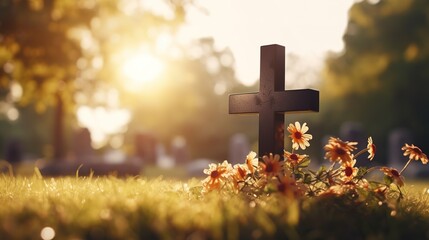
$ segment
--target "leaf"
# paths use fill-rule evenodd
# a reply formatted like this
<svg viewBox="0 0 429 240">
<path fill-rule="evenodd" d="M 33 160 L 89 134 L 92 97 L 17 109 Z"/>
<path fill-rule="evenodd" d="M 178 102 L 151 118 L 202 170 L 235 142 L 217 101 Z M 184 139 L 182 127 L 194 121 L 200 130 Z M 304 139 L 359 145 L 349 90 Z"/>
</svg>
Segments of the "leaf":
<svg viewBox="0 0 429 240">
<path fill-rule="evenodd" d="M 388 185 L 389 185 L 393 182 L 393 178 L 386 175 L 384 177 L 384 182 Z"/>
<path fill-rule="evenodd" d="M 308 184 L 310 184 L 312 180 L 312 175 L 308 173 L 306 173 L 304 174 L 303 183 Z"/>
<path fill-rule="evenodd" d="M 362 178 L 366 173 L 367 175 L 368 170 L 367 167 L 360 167 L 358 170 L 358 172 L 356 176 L 356 178 Z"/>
<path fill-rule="evenodd" d="M 294 175 L 296 179 L 297 180 L 301 179 L 305 176 L 304 175 L 303 173 L 298 173 L 294 174 Z"/>
<path fill-rule="evenodd" d="M 308 167 L 311 161 L 311 159 L 307 157 L 303 159 L 304 160 L 300 162 L 297 166 L 299 168 L 303 168 Z"/>
</svg>

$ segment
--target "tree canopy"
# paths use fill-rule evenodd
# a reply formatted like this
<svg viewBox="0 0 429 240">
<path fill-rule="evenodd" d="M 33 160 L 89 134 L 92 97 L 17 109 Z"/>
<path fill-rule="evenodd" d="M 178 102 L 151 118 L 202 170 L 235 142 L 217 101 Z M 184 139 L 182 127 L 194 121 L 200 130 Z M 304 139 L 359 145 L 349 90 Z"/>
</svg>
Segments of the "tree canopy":
<svg viewBox="0 0 429 240">
<path fill-rule="evenodd" d="M 9 109 L 18 109 L 21 114 L 20 119 L 8 117 L 13 123 L 2 120 L 1 127 L 4 136 L 14 134 L 22 138 L 28 150 L 40 155 L 45 145 L 54 145 L 54 151 L 61 151 L 61 145 L 70 144 L 73 130 L 79 123 L 76 114 L 82 106 L 97 110 L 102 108 L 107 111 L 125 108 L 131 112 L 132 120 L 119 134 L 131 135 L 141 130 L 148 130 L 156 134 L 161 142 L 168 144 L 176 134 L 187 138 L 194 156 L 207 156 L 221 159 L 225 157 L 229 136 L 233 133 L 250 127 L 246 123 L 228 122 L 226 92 L 233 89 L 242 88 L 235 79 L 233 68 L 234 59 L 228 49 L 215 49 L 213 40 L 205 39 L 198 41 L 191 47 L 174 43 L 165 50 L 165 41 L 174 42 L 176 33 L 185 22 L 186 8 L 192 6 L 192 1 L 185 0 L 160 2 L 165 8 L 162 13 L 148 7 L 140 0 L 114 0 L 74 1 L 62 0 L 48 1 L 42 0 L 24 1 L 7 0 L 0 3 L 0 87 L 2 106 L 6 104 Z M 162 62 L 163 68 L 152 82 L 139 81 L 155 67 L 156 60 Z M 63 133 L 67 143 L 58 143 Z M 5 145 L 6 137 L 2 137 L 0 144 Z M 6 114 L 5 108 L 0 107 L 1 114 Z M 43 115 L 35 115 L 32 109 Z M 104 119 L 102 124 L 112 119 Z M 219 129 L 225 129 L 220 135 Z M 137 75 L 135 83 L 132 78 Z M 13 130 L 8 129 L 14 124 Z"/>
<path fill-rule="evenodd" d="M 367 130 L 382 142 L 386 139 L 390 130 L 402 127 L 410 129 L 414 134 L 416 143 L 429 145 L 426 137 L 429 133 L 429 113 L 427 109 L 429 102 L 427 91 L 429 84 L 429 2 L 422 0 L 381 0 L 379 1 L 361 1 L 353 5 L 349 12 L 349 22 L 343 38 L 345 47 L 343 52 L 330 55 L 326 61 L 325 80 L 322 93 L 325 97 L 325 106 L 329 109 L 324 116 L 327 124 L 337 124 L 342 121 L 358 121 L 364 123 Z"/>
</svg>

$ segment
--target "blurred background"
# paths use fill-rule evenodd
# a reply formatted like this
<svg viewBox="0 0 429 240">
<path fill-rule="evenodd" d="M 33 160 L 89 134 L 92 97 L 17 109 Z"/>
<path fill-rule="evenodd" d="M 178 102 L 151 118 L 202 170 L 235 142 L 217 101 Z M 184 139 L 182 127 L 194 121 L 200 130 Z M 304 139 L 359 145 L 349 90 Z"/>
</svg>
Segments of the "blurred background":
<svg viewBox="0 0 429 240">
<path fill-rule="evenodd" d="M 321 113 L 291 114 L 286 115 L 286 124 L 296 121 L 307 122 L 314 137 L 308 153 L 316 163 L 323 160 L 323 147 L 329 136 L 338 136 L 345 140 L 359 141 L 364 148 L 368 136 L 372 136 L 378 149 L 376 158 L 378 162 L 397 164 L 402 159 L 400 147 L 406 143 L 413 143 L 428 151 L 429 117 L 429 2 L 422 0 L 353 0 L 253 1 L 145 0 L 0 0 L 0 153 L 2 158 L 13 164 L 25 162 L 62 163 L 75 163 L 102 162 L 107 163 L 142 162 L 168 168 L 179 165 L 221 160 L 240 161 L 250 150 L 257 151 L 258 115 L 228 115 L 228 95 L 232 93 L 257 92 L 259 88 L 259 62 L 260 46 L 274 43 L 286 46 L 286 89 L 312 88 L 321 92 Z M 286 142 L 286 149 L 290 149 L 290 142 Z"/>
</svg>

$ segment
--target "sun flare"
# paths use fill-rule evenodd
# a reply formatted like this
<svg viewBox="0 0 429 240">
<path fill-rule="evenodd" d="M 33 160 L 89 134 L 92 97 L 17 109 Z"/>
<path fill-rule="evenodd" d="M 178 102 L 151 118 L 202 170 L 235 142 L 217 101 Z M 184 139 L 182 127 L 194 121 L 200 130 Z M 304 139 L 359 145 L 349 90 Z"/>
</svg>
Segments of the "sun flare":
<svg viewBox="0 0 429 240">
<path fill-rule="evenodd" d="M 164 65 L 162 61 L 158 58 L 146 52 L 138 52 L 125 60 L 122 66 L 122 72 L 126 78 L 130 89 L 134 89 L 155 81 L 164 69 Z"/>
</svg>

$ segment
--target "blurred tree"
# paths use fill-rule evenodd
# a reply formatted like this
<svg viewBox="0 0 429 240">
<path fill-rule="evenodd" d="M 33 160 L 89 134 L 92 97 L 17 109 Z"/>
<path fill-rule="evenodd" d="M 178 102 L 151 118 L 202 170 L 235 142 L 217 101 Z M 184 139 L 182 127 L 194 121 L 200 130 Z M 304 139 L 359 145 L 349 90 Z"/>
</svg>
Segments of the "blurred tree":
<svg viewBox="0 0 429 240">
<path fill-rule="evenodd" d="M 0 74 L 1 87 L 14 93 L 12 87 L 14 83 L 22 87 L 23 93 L 19 100 L 22 105 L 32 104 L 38 113 L 45 112 L 48 106 L 56 106 L 53 125 L 53 142 L 55 151 L 54 156 L 58 158 L 63 157 L 63 132 L 64 104 L 70 103 L 73 86 L 73 81 L 76 75 L 76 62 L 81 54 L 81 50 L 79 44 L 69 39 L 66 32 L 77 23 L 87 24 L 94 13 L 90 8 L 71 2 L 67 3 L 56 1 L 2 1 L 0 8 L 0 28 L 2 51 L 0 58 L 0 65 L 4 67 Z"/>
<path fill-rule="evenodd" d="M 0 2 L 0 67 L 0 93 L 7 107 L 0 110 L 7 112 L 9 120 L 16 120 L 17 113 L 9 115 L 10 109 L 17 111 L 12 105 L 17 102 L 22 106 L 32 105 L 38 113 L 44 113 L 48 107 L 55 107 L 53 126 L 53 132 L 54 158 L 64 158 L 64 145 L 63 141 L 64 127 L 64 115 L 69 114 L 74 114 L 75 93 L 80 90 L 89 95 L 102 84 L 100 80 L 107 82 L 110 78 L 102 78 L 110 73 L 108 69 L 115 52 L 111 49 L 125 46 L 131 42 L 148 42 L 157 36 L 160 29 L 169 28 L 174 29 L 184 21 L 184 8 L 189 1 L 165 1 L 170 15 L 164 16 L 148 11 L 140 5 L 140 1 L 112 0 L 89 1 L 81 0 L 76 1 L 58 0 L 5 0 Z"/>
<path fill-rule="evenodd" d="M 6 0 L 0 2 L 0 85 L 1 101 L 9 103 L 11 110 L 19 107 L 22 117 L 13 123 L 6 123 L 1 126 L 16 126 L 16 135 L 25 139 L 26 150 L 43 149 L 42 143 L 51 142 L 54 148 L 45 148 L 46 155 L 58 159 L 63 158 L 65 153 L 63 135 L 71 136 L 72 130 L 63 126 L 71 126 L 76 120 L 75 115 L 80 105 L 95 109 L 102 107 L 106 109 L 128 108 L 134 114 L 128 130 L 129 140 L 134 141 L 133 134 L 141 130 L 151 130 L 167 146 L 175 135 L 185 136 L 193 157 L 212 157 L 220 160 L 226 157 L 229 138 L 235 132 L 246 132 L 253 141 L 256 137 L 256 118 L 231 119 L 228 115 L 227 93 L 257 90 L 242 86 L 235 79 L 233 68 L 234 60 L 232 55 L 227 49 L 217 50 L 212 39 L 203 39 L 188 47 L 167 43 L 173 41 L 180 26 L 184 24 L 186 7 L 193 4 L 191 0 L 163 0 L 165 9 L 160 12 L 144 4 L 148 1 L 134 0 L 79 0 L 75 1 L 61 0 Z M 144 57 L 158 58 L 165 65 L 162 73 L 151 81 L 139 82 L 156 65 L 144 64 Z M 40 117 L 31 112 L 31 108 L 46 116 Z M 46 130 L 53 131 L 53 139 L 46 135 Z M 133 81 L 126 73 L 138 74 Z M 53 116 L 52 120 L 45 115 Z"/>
<path fill-rule="evenodd" d="M 414 132 L 416 143 L 429 146 L 427 138 L 429 131 L 429 113 L 426 109 L 429 104 L 429 98 L 427 91 L 429 84 L 429 2 L 425 0 L 381 0 L 379 1 L 361 1 L 354 4 L 349 12 L 349 21 L 344 37 L 345 48 L 343 52 L 331 55 L 326 62 L 325 81 L 322 91 L 325 103 L 324 119 L 326 124 L 332 129 L 343 121 L 349 120 L 363 122 L 366 128 L 384 148 L 387 137 L 388 131 L 397 127 L 406 127 Z"/>
</svg>

